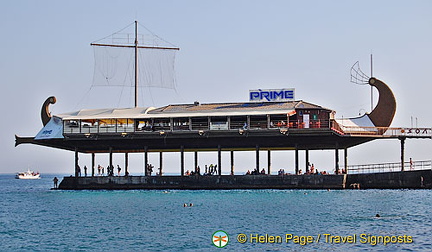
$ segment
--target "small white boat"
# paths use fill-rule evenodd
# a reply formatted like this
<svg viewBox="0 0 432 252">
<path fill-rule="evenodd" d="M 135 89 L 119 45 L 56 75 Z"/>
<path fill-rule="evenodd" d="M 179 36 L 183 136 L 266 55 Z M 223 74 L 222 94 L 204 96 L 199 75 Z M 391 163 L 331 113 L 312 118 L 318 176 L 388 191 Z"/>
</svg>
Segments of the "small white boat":
<svg viewBox="0 0 432 252">
<path fill-rule="evenodd" d="M 18 172 L 15 177 L 17 179 L 40 179 L 40 173 L 38 172 L 35 173 L 35 172 L 28 170 L 25 172 Z"/>
</svg>

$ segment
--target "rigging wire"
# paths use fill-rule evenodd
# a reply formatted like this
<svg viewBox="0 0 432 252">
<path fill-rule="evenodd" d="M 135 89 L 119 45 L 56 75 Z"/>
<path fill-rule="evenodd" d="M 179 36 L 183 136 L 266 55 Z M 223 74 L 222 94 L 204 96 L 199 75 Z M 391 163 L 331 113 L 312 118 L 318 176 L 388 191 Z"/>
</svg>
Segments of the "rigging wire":
<svg viewBox="0 0 432 252">
<path fill-rule="evenodd" d="M 155 101 L 154 101 L 152 92 L 150 87 L 148 87 L 148 91 L 150 95 L 150 98 L 152 102 L 152 105 L 155 106 Z"/>
<path fill-rule="evenodd" d="M 170 45 L 170 46 L 177 47 L 177 46 L 164 39 L 160 37 L 156 34 L 140 23 L 138 23 L 139 26 L 143 28 L 147 31 L 153 36 L 166 43 Z"/>
<path fill-rule="evenodd" d="M 123 65 L 123 70 L 126 73 L 122 76 L 117 74 L 118 68 L 122 68 L 120 61 L 110 64 L 111 60 L 118 60 L 121 56 L 103 51 L 98 51 L 98 55 L 95 48 L 94 54 L 95 60 L 93 81 L 90 88 L 80 102 L 81 103 L 89 94 L 93 87 L 100 86 L 122 87 L 118 101 L 119 106 L 126 92 L 125 88 L 129 88 L 129 93 L 133 93 L 134 81 L 134 76 L 130 73 L 133 68 L 133 54 L 127 53 L 124 58 Z M 157 87 L 161 88 L 174 89 L 175 93 L 180 96 L 176 89 L 175 70 L 174 61 L 175 63 L 175 53 L 165 57 L 173 57 L 170 59 L 163 57 L 161 62 L 156 62 L 156 66 L 163 67 L 172 72 L 167 74 L 161 69 L 155 69 L 154 66 L 147 63 L 140 64 L 139 70 L 139 78 L 142 82 L 139 94 L 144 102 L 144 87 L 147 87 L 151 102 L 155 105 L 153 94 L 151 87 Z M 110 40 L 114 44 L 127 44 L 131 43 L 135 33 L 129 33 L 125 30 L 132 26 L 137 22 L 133 22 L 121 29 L 92 43 L 97 43 L 106 40 Z M 145 34 L 138 34 L 142 39 L 141 44 L 145 45 L 152 42 L 155 46 L 166 45 L 176 47 L 175 45 L 157 35 L 141 23 L 136 23 L 143 29 Z M 100 54 L 102 52 L 106 55 L 105 58 L 101 58 Z M 143 57 L 140 49 L 139 58 Z M 156 56 L 150 53 L 151 59 Z M 159 71 L 157 74 L 151 71 Z M 99 81 L 95 76 L 99 75 Z M 145 60 L 140 60 L 140 62 L 145 62 Z M 177 47 L 172 49 L 178 50 Z M 146 42 L 145 38 L 149 38 Z M 128 43 L 121 43 L 126 41 Z"/>
<path fill-rule="evenodd" d="M 120 107 L 121 99 L 123 95 L 123 93 L 125 86 L 123 86 L 120 92 L 120 94 L 118 100 L 117 107 Z"/>
<path fill-rule="evenodd" d="M 84 100 L 88 97 L 91 90 L 92 90 L 93 86 L 90 86 L 90 88 L 88 90 L 81 98 L 78 102 L 73 108 L 73 110 L 76 110 L 80 104 L 82 104 Z"/>
<path fill-rule="evenodd" d="M 134 22 L 130 24 L 120 30 L 109 35 L 105 37 L 98 40 L 91 42 L 94 43 L 95 43 L 106 39 L 113 36 L 113 35 L 118 34 L 124 30 L 128 28 L 133 25 L 134 25 L 135 22 Z"/>
<path fill-rule="evenodd" d="M 369 78 L 360 68 L 358 60 L 351 68 L 350 72 L 351 76 L 351 82 L 360 85 L 364 85 L 368 84 Z"/>
<path fill-rule="evenodd" d="M 181 103 L 185 103 L 185 100 L 181 94 L 179 93 L 178 92 L 176 88 L 174 88 L 175 94 L 176 92 L 177 97 L 179 97 Z"/>
</svg>

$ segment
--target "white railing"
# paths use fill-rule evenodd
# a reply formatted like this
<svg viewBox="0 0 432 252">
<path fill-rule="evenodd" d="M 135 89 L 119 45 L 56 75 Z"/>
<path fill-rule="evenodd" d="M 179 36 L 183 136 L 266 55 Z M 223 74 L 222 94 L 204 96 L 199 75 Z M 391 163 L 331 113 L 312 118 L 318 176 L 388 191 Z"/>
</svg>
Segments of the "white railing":
<svg viewBox="0 0 432 252">
<path fill-rule="evenodd" d="M 349 165 L 348 168 L 348 174 L 367 173 L 391 172 L 393 172 L 402 171 L 402 167 L 400 162 L 397 163 L 384 163 L 376 164 L 354 165 Z M 431 169 L 431 160 L 426 160 L 424 161 L 420 161 L 404 162 L 404 171 L 423 170 Z"/>
<path fill-rule="evenodd" d="M 432 138 L 432 128 L 414 128 L 392 127 L 368 127 L 348 126 L 344 126 L 339 124 L 341 131 L 339 132 L 345 135 L 360 136 L 372 136 L 395 137 L 402 137 L 400 136 L 415 138 Z"/>
</svg>

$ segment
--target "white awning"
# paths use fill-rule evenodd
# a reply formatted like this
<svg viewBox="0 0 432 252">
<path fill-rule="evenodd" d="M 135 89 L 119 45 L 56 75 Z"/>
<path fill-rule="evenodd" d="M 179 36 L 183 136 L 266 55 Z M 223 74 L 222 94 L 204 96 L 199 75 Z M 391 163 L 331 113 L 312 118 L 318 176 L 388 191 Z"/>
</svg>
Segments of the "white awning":
<svg viewBox="0 0 432 252">
<path fill-rule="evenodd" d="M 295 110 L 293 109 L 266 110 L 246 111 L 214 111 L 178 112 L 170 112 L 166 113 L 162 112 L 154 113 L 147 113 L 155 109 L 152 107 L 147 108 L 135 108 L 113 109 L 85 109 L 69 113 L 54 115 L 64 120 L 87 120 L 110 119 L 134 119 L 157 118 L 168 118 L 191 117 L 223 116 L 236 116 L 259 115 L 286 114 L 287 115 L 295 114 Z"/>
<path fill-rule="evenodd" d="M 350 133 L 359 132 L 365 132 L 363 133 L 370 132 L 374 132 L 378 131 L 376 127 L 370 119 L 368 115 L 368 114 L 363 115 L 363 116 L 355 118 L 348 118 L 336 119 L 336 121 L 340 126 L 344 132 Z"/>
<path fill-rule="evenodd" d="M 83 109 L 78 111 L 67 113 L 56 115 L 55 116 L 60 118 L 63 120 L 82 120 L 111 119 L 134 118 L 140 118 L 145 117 L 149 110 L 155 109 L 152 107 L 148 107 L 146 108 L 131 108 L 109 109 Z"/>
</svg>

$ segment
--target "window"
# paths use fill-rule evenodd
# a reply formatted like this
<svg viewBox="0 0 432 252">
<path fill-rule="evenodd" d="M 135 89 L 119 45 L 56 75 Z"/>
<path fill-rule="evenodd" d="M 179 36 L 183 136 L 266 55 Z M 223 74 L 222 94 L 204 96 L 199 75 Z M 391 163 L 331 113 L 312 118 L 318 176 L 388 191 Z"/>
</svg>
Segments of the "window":
<svg viewBox="0 0 432 252">
<path fill-rule="evenodd" d="M 210 124 L 210 130 L 228 130 L 228 121 L 227 117 L 211 117 Z"/>
<path fill-rule="evenodd" d="M 261 115 L 257 116 L 250 116 L 250 129 L 266 129 L 267 127 L 267 115 Z"/>
<path fill-rule="evenodd" d="M 189 118 L 174 118 L 173 121 L 173 130 L 190 130 L 189 125 Z"/>
<path fill-rule="evenodd" d="M 193 117 L 192 119 L 191 117 L 192 123 L 192 130 L 208 130 L 209 128 L 209 126 L 208 117 Z"/>
<path fill-rule="evenodd" d="M 230 117 L 230 129 L 244 129 L 242 130 L 248 129 L 247 120 L 247 116 L 232 116 L 234 117 Z"/>
<path fill-rule="evenodd" d="M 171 126 L 170 119 L 168 118 L 156 118 L 155 120 L 154 118 L 153 129 L 153 130 L 158 131 L 164 130 L 168 130 L 172 129 L 169 127 Z"/>
</svg>

